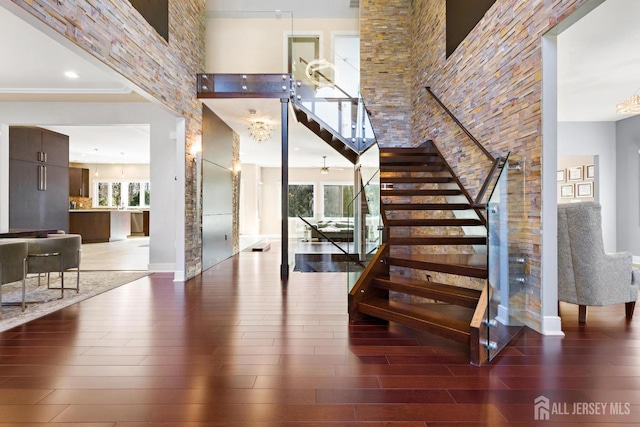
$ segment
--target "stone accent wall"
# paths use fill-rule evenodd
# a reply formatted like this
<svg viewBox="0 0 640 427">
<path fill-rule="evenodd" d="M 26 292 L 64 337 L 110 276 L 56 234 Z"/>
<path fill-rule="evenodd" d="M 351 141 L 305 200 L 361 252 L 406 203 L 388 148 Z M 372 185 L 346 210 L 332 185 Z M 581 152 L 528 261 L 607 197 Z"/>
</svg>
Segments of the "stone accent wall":
<svg viewBox="0 0 640 427">
<path fill-rule="evenodd" d="M 190 147 L 199 139 L 201 124 L 201 102 L 196 98 L 195 75 L 204 71 L 205 9 L 205 0 L 191 0 L 169 1 L 169 42 L 164 41 L 127 0 L 10 0 L 14 3 L 113 69 L 170 109 L 186 119 L 186 152 L 191 153 Z M 185 270 L 187 279 L 201 272 L 201 236 L 196 206 L 201 200 L 196 189 L 195 170 L 196 166 L 189 153 L 185 159 L 186 174 L 185 179 L 186 239 Z"/>
<path fill-rule="evenodd" d="M 240 137 L 235 131 L 233 134 L 232 154 L 233 160 L 233 187 L 232 191 L 233 205 L 232 232 L 232 237 L 233 253 L 234 255 L 238 253 L 240 249 L 239 237 L 240 235 L 239 229 L 240 213 L 240 181 L 241 177 L 240 162 Z"/>
<path fill-rule="evenodd" d="M 361 0 L 360 5 L 360 46 L 361 90 L 364 101 L 371 114 L 374 132 L 380 146 L 398 146 L 417 145 L 411 139 L 411 85 L 413 73 L 411 66 L 411 29 L 410 10 L 411 0 Z"/>
<path fill-rule="evenodd" d="M 445 0 L 414 0 L 411 4 L 411 26 L 405 36 L 411 40 L 411 125 L 411 136 L 400 145 L 415 145 L 431 137 L 472 195 L 476 194 L 482 181 L 488 159 L 470 145 L 454 126 L 442 119 L 442 111 L 423 88 L 429 85 L 433 90 L 471 132 L 495 157 L 505 155 L 510 151 L 522 162 L 521 187 L 522 200 L 518 202 L 522 209 L 521 219 L 511 223 L 513 242 L 526 257 L 525 271 L 529 281 L 518 298 L 523 322 L 533 328 L 540 331 L 541 313 L 540 301 L 541 285 L 541 146 L 542 35 L 583 4 L 586 0 L 547 1 L 537 0 L 498 0 L 450 57 L 446 59 L 445 18 Z M 399 7 L 396 14 L 390 5 L 407 4 L 401 1 L 369 0 L 361 2 L 362 85 L 368 107 L 374 111 L 374 118 L 388 120 L 394 123 L 373 123 L 383 129 L 381 143 L 388 144 L 388 135 L 405 124 L 397 122 L 401 117 L 377 116 L 378 108 L 392 111 L 393 99 L 407 95 L 398 88 L 381 84 L 379 76 L 385 65 L 397 66 L 395 73 L 406 73 L 407 69 L 400 69 L 401 62 L 406 58 L 406 50 L 393 30 L 406 29 L 406 7 Z M 390 84 L 405 84 L 398 77 L 389 76 Z M 392 65 L 390 57 L 398 58 Z M 376 95 L 367 99 L 369 93 Z"/>
</svg>

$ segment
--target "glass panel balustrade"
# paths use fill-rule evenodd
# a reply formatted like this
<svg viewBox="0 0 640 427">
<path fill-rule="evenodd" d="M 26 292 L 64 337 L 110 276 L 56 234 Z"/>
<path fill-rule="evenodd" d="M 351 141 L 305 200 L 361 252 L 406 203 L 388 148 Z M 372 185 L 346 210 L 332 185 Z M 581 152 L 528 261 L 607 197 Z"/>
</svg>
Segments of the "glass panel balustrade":
<svg viewBox="0 0 640 427">
<path fill-rule="evenodd" d="M 383 225 L 380 210 L 380 185 L 379 152 L 378 144 L 374 144 L 361 156 L 357 173 L 359 184 L 359 191 L 349 205 L 350 220 L 352 225 L 349 227 L 353 234 L 348 252 L 352 255 L 347 268 L 348 291 L 350 291 L 359 278 L 362 272 L 382 243 L 382 235 Z"/>
<path fill-rule="evenodd" d="M 488 243 L 488 284 L 489 288 L 487 314 L 485 325 L 486 335 L 483 340 L 488 352 L 488 360 L 493 359 L 519 330 L 523 325 L 527 276 L 525 270 L 525 257 L 520 249 L 524 243 L 518 240 L 521 235 L 518 228 L 525 224 L 524 213 L 524 175 L 522 168 L 524 162 L 517 160 L 515 156 L 509 155 L 505 160 L 485 204 L 487 215 Z"/>
</svg>

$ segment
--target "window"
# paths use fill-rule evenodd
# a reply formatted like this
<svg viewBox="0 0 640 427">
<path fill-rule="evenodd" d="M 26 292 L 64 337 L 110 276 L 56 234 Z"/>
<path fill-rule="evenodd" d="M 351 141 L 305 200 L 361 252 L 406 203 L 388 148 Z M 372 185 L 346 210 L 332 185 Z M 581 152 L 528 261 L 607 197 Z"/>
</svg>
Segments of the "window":
<svg viewBox="0 0 640 427">
<path fill-rule="evenodd" d="M 323 186 L 324 208 L 324 217 L 347 217 L 351 215 L 350 209 L 354 209 L 351 205 L 354 196 L 353 191 L 353 185 L 328 184 Z"/>
<path fill-rule="evenodd" d="M 135 181 L 131 182 L 105 181 L 100 181 L 95 184 L 96 186 L 94 194 L 97 194 L 97 200 L 94 200 L 94 206 L 113 207 L 119 207 L 123 208 L 130 207 L 149 207 L 150 201 L 150 186 L 149 182 L 141 182 Z"/>
<path fill-rule="evenodd" d="M 290 184 L 288 188 L 289 204 L 289 217 L 295 217 L 302 216 L 300 217 L 310 218 L 314 217 L 314 184 Z"/>
</svg>

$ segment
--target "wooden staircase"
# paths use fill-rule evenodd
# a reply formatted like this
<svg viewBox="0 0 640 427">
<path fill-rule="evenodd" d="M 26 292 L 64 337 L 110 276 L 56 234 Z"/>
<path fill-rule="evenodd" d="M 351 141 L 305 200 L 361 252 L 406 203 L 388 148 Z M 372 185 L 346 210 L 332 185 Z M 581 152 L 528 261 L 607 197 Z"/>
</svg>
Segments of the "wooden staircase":
<svg viewBox="0 0 640 427">
<path fill-rule="evenodd" d="M 486 252 L 487 237 L 484 215 L 473 207 L 471 200 L 434 145 L 430 141 L 417 148 L 380 148 L 381 212 L 387 236 L 386 241 L 368 266 L 350 293 L 350 319 L 356 320 L 369 316 L 399 323 L 470 345 L 471 363 L 481 364 L 485 357 L 480 344 L 480 334 L 485 327 L 482 321 L 486 308 L 487 257 Z"/>
</svg>

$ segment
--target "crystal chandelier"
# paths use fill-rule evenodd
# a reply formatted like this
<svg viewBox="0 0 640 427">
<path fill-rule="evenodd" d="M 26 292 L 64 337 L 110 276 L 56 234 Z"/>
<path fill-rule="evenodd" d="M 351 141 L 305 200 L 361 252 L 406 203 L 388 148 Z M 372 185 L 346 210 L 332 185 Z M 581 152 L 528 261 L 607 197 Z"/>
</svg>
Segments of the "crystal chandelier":
<svg viewBox="0 0 640 427">
<path fill-rule="evenodd" d="M 261 121 L 252 121 L 248 127 L 249 133 L 252 138 L 258 142 L 263 142 L 270 139 L 272 131 L 274 130 L 272 126 L 265 122 Z"/>
<path fill-rule="evenodd" d="M 640 95 L 636 94 L 623 100 L 617 104 L 616 111 L 619 114 L 640 114 Z"/>
</svg>

